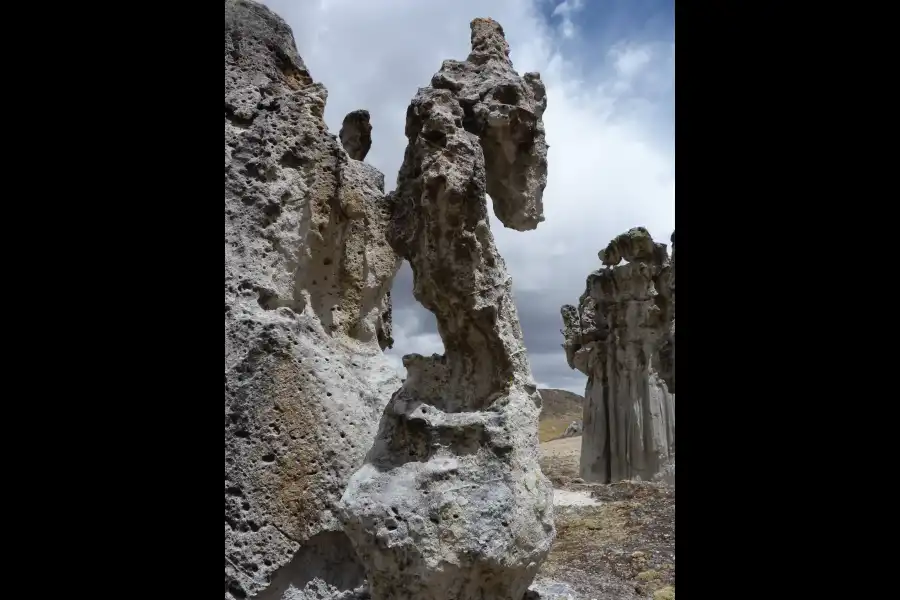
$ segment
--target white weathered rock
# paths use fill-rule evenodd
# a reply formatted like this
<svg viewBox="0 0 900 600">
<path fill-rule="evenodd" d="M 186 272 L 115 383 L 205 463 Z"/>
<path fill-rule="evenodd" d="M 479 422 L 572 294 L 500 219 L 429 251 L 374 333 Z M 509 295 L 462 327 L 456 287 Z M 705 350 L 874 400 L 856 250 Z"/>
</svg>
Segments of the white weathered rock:
<svg viewBox="0 0 900 600">
<path fill-rule="evenodd" d="M 583 421 L 577 420 L 572 422 L 567 427 L 562 437 L 573 437 L 581 434 L 583 430 Z"/>
<path fill-rule="evenodd" d="M 430 86 L 419 90 L 407 112 L 406 134 L 409 142 L 393 199 L 390 239 L 393 247 L 413 268 L 415 298 L 435 314 L 446 355 L 404 356 L 408 377 L 385 410 L 375 442 L 364 466 L 354 474 L 342 499 L 344 526 L 365 567 L 373 600 L 521 600 L 554 539 L 552 487 L 539 468 L 537 426 L 540 401 L 530 370 L 505 265 L 494 244 L 488 218 L 485 192 L 491 193 L 496 214 L 505 225 L 520 230 L 533 229 L 543 219 L 541 197 L 546 180 L 546 149 L 541 118 L 547 100 L 538 74 L 516 75 L 508 58 L 508 47 L 500 25 L 487 18 L 472 21 L 472 52 L 467 61 L 445 61 Z"/>
<path fill-rule="evenodd" d="M 530 588 L 522 600 L 580 600 L 575 592 L 569 584 L 562 582 L 542 580 L 544 581 L 537 581 Z"/>
<path fill-rule="evenodd" d="M 286 24 L 264 6 L 245 0 L 225 0 L 225 598 L 293 599 L 326 597 L 351 598 L 363 588 L 365 574 L 336 515 L 338 502 L 352 473 L 362 465 L 384 407 L 400 381 L 381 353 L 391 343 L 389 289 L 399 261 L 385 239 L 388 216 L 381 172 L 350 158 L 322 120 L 327 91 L 310 77 Z"/>
<path fill-rule="evenodd" d="M 588 374 L 582 438 L 581 475 L 586 481 L 606 483 L 626 479 L 652 480 L 675 456 L 675 396 L 668 390 L 667 381 L 674 385 L 674 279 L 665 244 L 655 244 L 645 228 L 635 228 L 613 240 L 599 255 L 606 268 L 589 275 L 578 309 L 569 305 L 562 307 L 564 346 L 570 367 Z M 629 262 L 616 267 L 623 259 Z"/>
</svg>

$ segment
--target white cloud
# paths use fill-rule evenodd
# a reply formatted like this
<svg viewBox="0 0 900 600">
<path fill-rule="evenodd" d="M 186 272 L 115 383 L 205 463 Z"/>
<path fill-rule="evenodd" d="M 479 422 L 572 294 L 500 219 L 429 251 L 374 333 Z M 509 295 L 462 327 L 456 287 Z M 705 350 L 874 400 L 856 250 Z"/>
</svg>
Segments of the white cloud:
<svg viewBox="0 0 900 600">
<path fill-rule="evenodd" d="M 535 377 L 535 382 L 539 388 L 546 388 L 563 389 L 584 396 L 586 384 L 586 378 L 578 371 L 569 370 L 564 355 L 561 351 L 555 354 L 542 354 L 530 356 L 533 371 L 537 373 L 544 372 L 552 373 L 554 377 L 546 379 Z"/>
<path fill-rule="evenodd" d="M 325 84 L 329 92 L 326 121 L 335 134 L 345 114 L 360 107 L 370 111 L 373 128 L 373 148 L 366 160 L 384 172 L 388 189 L 393 189 L 406 144 L 404 133 L 405 111 L 417 88 L 427 85 L 445 58 L 463 59 L 469 53 L 469 23 L 473 17 L 490 16 L 502 24 L 510 42 L 512 59 L 518 72 L 539 71 L 548 89 L 548 107 L 544 117 L 550 150 L 548 183 L 544 198 L 546 220 L 536 231 L 521 233 L 505 229 L 494 217 L 490 223 L 512 277 L 516 293 L 539 299 L 541 310 L 557 312 L 561 303 L 576 303 L 588 273 L 599 266 L 597 252 L 619 233 L 643 224 L 657 240 L 667 242 L 674 227 L 674 157 L 670 138 L 651 128 L 659 100 L 656 94 L 674 79 L 671 41 L 628 41 L 622 33 L 607 47 L 592 47 L 583 55 L 567 55 L 561 36 L 565 36 L 538 12 L 545 0 L 458 0 L 454 2 L 423 2 L 419 0 L 270 0 L 265 3 L 281 15 L 294 30 L 298 48 L 314 79 Z M 412 301 L 410 289 L 395 289 L 394 348 L 389 354 L 441 352 L 443 347 L 434 331 L 433 317 Z M 548 386 L 583 391 L 583 376 L 568 369 L 561 347 L 557 354 L 530 354 L 536 380 Z M 526 335 L 541 337 L 544 347 L 563 342 L 557 326 L 544 325 L 540 332 L 529 331 L 525 321 Z M 554 8 L 556 17 L 569 18 L 584 2 L 569 0 Z M 587 77 L 598 56 L 607 57 L 606 69 Z M 628 81 L 656 82 L 652 87 L 619 84 Z M 426 316 L 428 331 L 419 331 L 421 312 Z"/>
<path fill-rule="evenodd" d="M 561 21 L 559 27 L 560 35 L 565 38 L 571 38 L 575 36 L 576 31 L 576 27 L 573 21 L 573 15 L 583 9 L 584 5 L 584 0 L 562 0 L 554 9 L 551 14 L 552 17 L 559 17 Z"/>
<path fill-rule="evenodd" d="M 402 348 L 402 352 L 387 351 L 386 355 L 389 361 L 397 370 L 401 377 L 405 377 L 405 369 L 402 364 L 402 356 L 406 354 L 419 354 L 425 356 L 429 356 L 433 354 L 442 354 L 444 350 L 442 341 L 437 333 L 420 333 L 411 335 L 407 333 L 408 329 L 398 328 L 394 333 L 394 348 Z"/>
<path fill-rule="evenodd" d="M 620 76 L 624 78 L 629 79 L 636 75 L 650 63 L 653 55 L 651 47 L 647 45 L 626 44 L 618 44 L 609 50 L 608 55 L 613 61 L 615 69 Z"/>
</svg>

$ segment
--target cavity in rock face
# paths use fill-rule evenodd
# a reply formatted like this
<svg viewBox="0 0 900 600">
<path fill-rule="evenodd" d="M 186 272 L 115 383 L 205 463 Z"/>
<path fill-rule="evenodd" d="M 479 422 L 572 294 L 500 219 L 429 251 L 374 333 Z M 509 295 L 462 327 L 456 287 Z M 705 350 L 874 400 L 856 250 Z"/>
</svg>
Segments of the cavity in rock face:
<svg viewBox="0 0 900 600">
<path fill-rule="evenodd" d="M 388 216 L 381 172 L 349 157 L 322 119 L 327 91 L 313 80 L 297 52 L 289 27 L 266 7 L 246 0 L 225 0 L 225 598 L 350 598 L 364 586 L 364 572 L 337 518 L 336 506 L 351 474 L 361 465 L 386 403 L 401 382 L 380 351 L 391 343 L 389 290 L 399 262 L 386 239 Z"/>
<path fill-rule="evenodd" d="M 372 127 L 369 120 L 370 118 L 369 112 L 365 110 L 356 110 L 346 115 L 343 121 L 341 130 L 339 135 L 343 146 L 350 158 L 360 161 L 364 160 L 371 147 L 372 142 L 371 137 Z"/>
<path fill-rule="evenodd" d="M 568 305 L 562 307 L 564 345 L 569 366 L 589 376 L 585 396 L 581 464 L 581 475 L 586 481 L 606 483 L 626 479 L 652 480 L 675 458 L 675 398 L 667 386 L 667 381 L 674 382 L 674 272 L 664 244 L 655 244 L 645 228 L 634 228 L 616 238 L 598 255 L 606 268 L 590 274 L 578 308 Z M 616 267 L 622 259 L 629 262 Z"/>
<path fill-rule="evenodd" d="M 409 142 L 392 199 L 393 211 L 389 236 L 392 246 L 413 268 L 415 298 L 435 314 L 446 355 L 406 355 L 407 380 L 388 404 L 366 464 L 354 474 L 342 499 L 345 529 L 365 567 L 373 600 L 521 600 L 554 539 L 551 486 L 539 468 L 537 429 L 540 398 L 532 378 L 511 291 L 511 282 L 490 231 L 485 193 L 492 194 L 497 215 L 506 226 L 522 230 L 532 229 L 542 220 L 541 197 L 546 178 L 546 148 L 541 117 L 547 100 L 538 74 L 517 75 L 508 58 L 508 47 L 500 25 L 487 18 L 472 21 L 472 53 L 466 62 L 446 60 L 429 87 L 420 89 L 407 111 L 406 133 Z"/>
</svg>

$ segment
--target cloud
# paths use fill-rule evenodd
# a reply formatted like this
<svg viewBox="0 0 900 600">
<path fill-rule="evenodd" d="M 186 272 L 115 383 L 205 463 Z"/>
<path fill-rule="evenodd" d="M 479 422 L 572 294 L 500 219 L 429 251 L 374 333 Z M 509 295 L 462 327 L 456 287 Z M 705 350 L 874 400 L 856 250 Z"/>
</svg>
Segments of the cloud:
<svg viewBox="0 0 900 600">
<path fill-rule="evenodd" d="M 599 267 L 597 252 L 618 234 L 638 225 L 646 226 L 657 240 L 667 242 L 674 227 L 674 140 L 672 83 L 674 79 L 674 30 L 664 36 L 648 37 L 643 21 L 629 27 L 629 14 L 597 14 L 600 4 L 569 0 L 554 5 L 547 0 L 458 0 L 454 2 L 423 2 L 419 0 L 267 0 L 266 4 L 283 16 L 294 31 L 298 49 L 314 79 L 323 83 L 330 92 L 325 117 L 333 133 L 339 131 L 344 114 L 361 107 L 370 111 L 373 128 L 373 147 L 366 160 L 385 173 L 387 189 L 393 189 L 406 144 L 404 129 L 406 108 L 418 87 L 426 86 L 445 58 L 465 58 L 469 51 L 469 22 L 476 16 L 489 16 L 502 23 L 511 47 L 511 57 L 518 72 L 540 71 L 548 92 L 548 107 L 544 117 L 550 150 L 548 183 L 544 198 L 546 220 L 532 233 L 507 230 L 492 216 L 491 227 L 514 282 L 514 292 L 534 375 L 540 385 L 584 392 L 585 377 L 567 367 L 562 349 L 560 304 L 577 303 L 589 272 Z M 442 352 L 433 316 L 413 300 L 411 272 L 405 265 L 393 286 L 395 347 L 388 353 L 397 365 L 402 354 Z M 616 30 L 578 31 L 581 23 L 616 22 Z M 631 3 L 612 3 L 627 11 Z M 570 20 L 572 32 L 560 24 Z"/>
<path fill-rule="evenodd" d="M 405 370 L 402 366 L 402 355 L 407 354 L 420 354 L 426 356 L 444 351 L 442 340 L 436 330 L 436 320 L 433 314 L 418 305 L 412 297 L 413 275 L 408 263 L 404 262 L 394 282 L 394 293 L 403 292 L 400 301 L 393 301 L 393 349 L 385 353 L 401 375 L 405 377 Z"/>
<path fill-rule="evenodd" d="M 618 44 L 609 50 L 608 55 L 613 59 L 615 68 L 618 74 L 623 78 L 630 79 L 636 75 L 649 64 L 652 58 L 652 51 L 650 46 L 629 44 Z"/>
<path fill-rule="evenodd" d="M 573 38 L 576 32 L 576 27 L 572 19 L 573 15 L 583 9 L 584 5 L 584 0 L 564 0 L 554 7 L 550 17 L 559 17 L 561 21 L 559 27 L 560 35 L 564 38 Z"/>
</svg>

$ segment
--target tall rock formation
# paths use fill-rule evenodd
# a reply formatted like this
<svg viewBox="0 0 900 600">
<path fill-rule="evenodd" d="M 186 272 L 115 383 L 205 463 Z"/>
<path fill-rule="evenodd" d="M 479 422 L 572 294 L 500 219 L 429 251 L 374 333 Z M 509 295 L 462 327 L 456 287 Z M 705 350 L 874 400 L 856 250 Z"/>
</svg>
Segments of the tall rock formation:
<svg viewBox="0 0 900 600">
<path fill-rule="evenodd" d="M 342 499 L 345 528 L 365 566 L 373 600 L 521 600 L 554 539 L 551 486 L 539 468 L 537 430 L 540 396 L 533 381 L 503 259 L 496 249 L 489 225 L 485 193 L 490 193 L 498 218 L 508 227 L 527 231 L 543 220 L 541 202 L 547 167 L 542 117 L 546 102 L 544 86 L 536 72 L 520 77 L 512 68 L 502 27 L 488 18 L 471 22 L 472 51 L 466 61 L 446 60 L 427 88 L 420 89 L 407 110 L 406 134 L 409 141 L 399 175 L 389 235 L 392 246 L 413 268 L 415 298 L 435 314 L 446 355 L 403 357 L 409 377 L 388 404 L 366 464 L 354 474 Z"/>
<path fill-rule="evenodd" d="M 263 6 L 246 0 L 225 0 L 225 599 L 347 598 L 364 585 L 364 571 L 337 519 L 337 504 L 351 475 L 363 462 L 386 403 L 401 382 L 381 353 L 391 343 L 389 289 L 399 261 L 386 240 L 388 216 L 382 173 L 350 157 L 322 120 L 327 91 L 313 80 L 297 52 L 289 26 Z"/>
<path fill-rule="evenodd" d="M 639 227 L 617 237 L 599 255 L 604 268 L 589 275 L 578 307 L 567 305 L 562 307 L 564 346 L 570 367 L 589 375 L 585 396 L 581 464 L 581 475 L 586 481 L 604 483 L 626 479 L 652 480 L 675 459 L 675 399 L 666 382 L 674 386 L 674 273 L 664 244 L 654 243 L 646 229 Z M 617 267 L 623 259 L 628 262 Z"/>
</svg>

